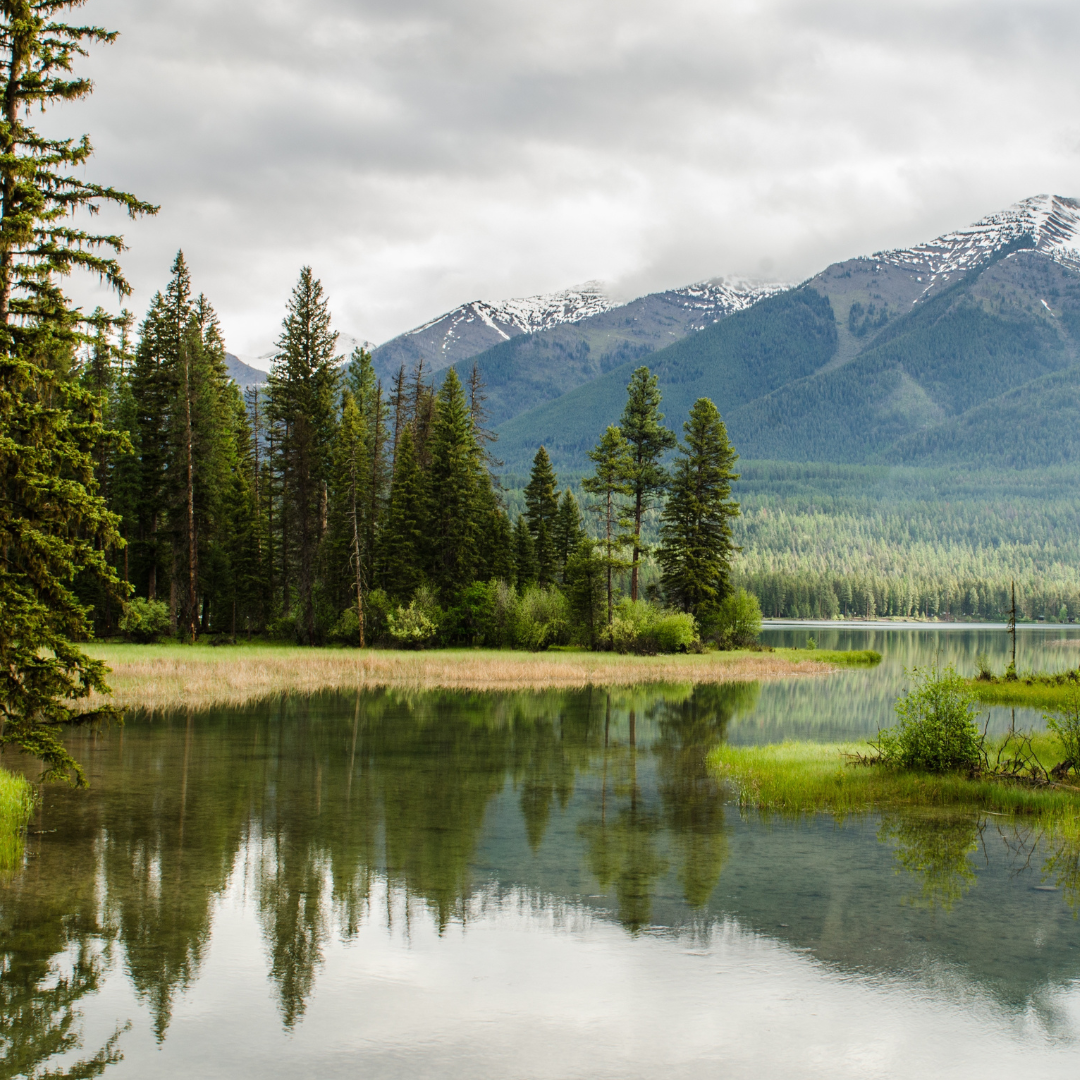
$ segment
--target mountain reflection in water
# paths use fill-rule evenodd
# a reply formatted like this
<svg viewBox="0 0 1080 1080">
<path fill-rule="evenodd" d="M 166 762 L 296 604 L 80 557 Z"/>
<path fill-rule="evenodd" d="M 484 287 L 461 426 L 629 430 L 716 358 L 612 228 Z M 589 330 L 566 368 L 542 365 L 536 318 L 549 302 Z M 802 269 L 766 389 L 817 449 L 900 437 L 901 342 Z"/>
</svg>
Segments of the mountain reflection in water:
<svg viewBox="0 0 1080 1080">
<path fill-rule="evenodd" d="M 448 1035 L 435 1024 L 429 1047 L 380 1045 L 403 1020 L 398 1009 L 449 1017 L 465 1005 L 503 1024 L 500 1038 L 477 1028 L 460 1075 L 507 1075 L 506 1052 L 527 1054 L 528 1034 L 505 1046 L 517 1020 L 545 1007 L 547 977 L 564 962 L 586 982 L 608 962 L 675 964 L 756 941 L 833 979 L 896 980 L 952 1003 L 972 994 L 1001 1015 L 1023 1017 L 1059 1050 L 1078 1035 L 1074 984 L 1080 977 L 1077 846 L 988 815 L 874 815 L 837 822 L 826 816 L 793 821 L 740 814 L 705 765 L 705 757 L 759 701 L 756 684 L 508 694 L 372 692 L 298 699 L 230 711 L 131 718 L 125 727 L 73 738 L 73 751 L 89 768 L 90 792 L 50 788 L 31 833 L 26 867 L 0 887 L 2 1050 L 0 1077 L 29 1076 L 63 1065 L 73 1075 L 217 1075 L 205 1059 L 217 1025 L 229 1022 L 212 1055 L 222 1075 L 239 1075 L 228 1054 L 242 1053 L 253 1075 L 297 1075 L 285 1056 L 265 1058 L 270 1046 L 303 1046 L 312 1076 L 370 1067 L 380 1075 L 457 1073 Z M 562 1026 L 516 1075 L 572 1075 L 574 1041 Z M 330 1001 L 362 1027 L 389 1010 L 355 1045 L 320 1016 L 319 1001 Z M 491 958 L 516 955 L 523 932 L 550 940 L 550 972 L 542 948 L 510 972 Z M 780 993 L 773 974 L 743 987 L 747 997 Z M 663 1010 L 669 973 L 657 976 L 652 1010 Z M 569 940 L 589 944 L 577 961 L 563 958 Z M 574 998 L 566 979 L 549 988 L 554 1000 Z M 652 1075 L 646 1052 L 625 1075 Z M 393 1008 L 406 986 L 420 996 Z M 460 984 L 442 966 L 453 956 Z M 710 1057 L 706 1038 L 693 1061 Z"/>
</svg>

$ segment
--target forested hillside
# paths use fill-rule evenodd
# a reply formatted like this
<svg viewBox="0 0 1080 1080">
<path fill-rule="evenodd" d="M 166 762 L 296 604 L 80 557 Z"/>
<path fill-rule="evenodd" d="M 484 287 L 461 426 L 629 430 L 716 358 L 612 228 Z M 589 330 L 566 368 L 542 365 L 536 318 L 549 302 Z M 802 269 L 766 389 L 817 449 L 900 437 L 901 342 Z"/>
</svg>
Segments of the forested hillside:
<svg viewBox="0 0 1080 1080">
<path fill-rule="evenodd" d="M 1006 251 L 901 312 L 883 298 L 897 292 L 877 291 L 873 269 L 862 280 L 850 269 L 826 273 L 800 289 L 767 300 L 649 357 L 669 407 L 677 413 L 699 394 L 719 403 L 735 443 L 745 457 L 802 461 L 1002 464 L 1023 468 L 1077 460 L 1077 448 L 1067 430 L 1078 422 L 1076 362 L 1080 356 L 1080 273 L 1032 250 Z M 528 458 L 529 448 L 543 442 L 567 468 L 579 465 L 585 444 L 575 437 L 584 417 L 612 418 L 617 410 L 618 388 L 633 367 L 626 363 L 591 383 L 500 426 L 503 456 L 512 464 Z M 896 270 L 881 284 L 896 287 Z"/>
</svg>

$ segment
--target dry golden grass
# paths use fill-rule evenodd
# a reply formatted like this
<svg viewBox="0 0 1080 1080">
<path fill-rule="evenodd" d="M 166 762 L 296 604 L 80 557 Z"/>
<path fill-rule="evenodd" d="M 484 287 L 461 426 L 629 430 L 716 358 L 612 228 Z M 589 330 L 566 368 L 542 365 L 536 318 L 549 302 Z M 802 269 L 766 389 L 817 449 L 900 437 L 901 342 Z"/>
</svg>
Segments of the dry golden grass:
<svg viewBox="0 0 1080 1080">
<path fill-rule="evenodd" d="M 94 645 L 86 650 L 110 665 L 111 702 L 119 707 L 156 710 L 242 704 L 259 699 L 327 690 L 386 687 L 407 689 L 514 690 L 600 686 L 628 686 L 642 683 L 749 681 L 825 674 L 835 669 L 821 661 L 786 650 L 778 653 L 736 652 L 650 657 L 574 652 L 529 653 L 491 650 L 441 650 L 422 652 L 306 648 L 257 644 L 215 648 L 168 645 Z M 104 699 L 94 695 L 85 707 L 98 707 Z"/>
</svg>

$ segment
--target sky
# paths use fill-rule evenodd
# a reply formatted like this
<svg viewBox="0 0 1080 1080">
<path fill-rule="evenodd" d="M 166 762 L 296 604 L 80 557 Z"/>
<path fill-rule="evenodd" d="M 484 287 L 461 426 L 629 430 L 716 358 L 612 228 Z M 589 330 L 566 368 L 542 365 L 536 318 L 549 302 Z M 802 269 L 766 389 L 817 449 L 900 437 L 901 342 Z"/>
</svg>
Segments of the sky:
<svg viewBox="0 0 1080 1080">
<path fill-rule="evenodd" d="M 128 246 L 122 261 L 134 293 L 123 302 L 141 318 L 179 248 L 221 319 L 229 349 L 248 358 L 271 350 L 301 265 L 310 264 L 327 289 L 337 330 L 378 344 L 465 301 L 533 295 L 596 279 L 620 300 L 724 274 L 797 282 L 836 260 L 925 240 L 1034 194 L 1080 195 L 1080 4 L 1058 0 L 533 0 L 89 0 L 77 18 L 121 31 L 115 45 L 94 48 L 80 69 L 96 81 L 92 98 L 60 107 L 38 122 L 50 132 L 89 133 L 96 152 L 84 175 L 161 205 L 158 216 L 133 222 L 102 214 L 98 223 L 123 230 Z M 71 292 L 83 304 L 119 306 L 90 281 L 71 282 Z"/>
</svg>

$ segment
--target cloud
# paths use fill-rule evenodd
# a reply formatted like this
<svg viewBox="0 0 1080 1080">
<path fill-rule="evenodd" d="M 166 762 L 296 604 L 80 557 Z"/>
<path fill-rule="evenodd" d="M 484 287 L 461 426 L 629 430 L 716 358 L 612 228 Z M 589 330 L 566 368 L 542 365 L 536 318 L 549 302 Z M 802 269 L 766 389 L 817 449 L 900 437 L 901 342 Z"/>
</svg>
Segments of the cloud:
<svg viewBox="0 0 1080 1080">
<path fill-rule="evenodd" d="M 179 246 L 221 315 L 231 348 L 252 354 L 269 348 L 300 265 L 310 262 L 330 292 L 338 328 L 379 342 L 464 300 L 536 293 L 599 277 L 626 296 L 724 273 L 764 274 L 796 281 L 838 258 L 921 240 L 1041 191 L 1080 195 L 1080 90 L 1072 70 L 1080 33 L 1080 10 L 1065 2 L 774 0 L 601 0 L 528 4 L 515 0 L 229 0 L 90 0 L 84 15 L 122 32 L 117 45 L 96 51 L 86 64 L 98 87 L 89 102 L 66 106 L 46 121 L 54 131 L 90 132 L 98 152 L 87 174 L 163 204 L 158 218 L 123 227 L 131 247 L 124 262 L 136 291 L 129 304 L 141 313 Z M 79 285 L 79 299 L 96 303 L 94 289 Z"/>
</svg>

